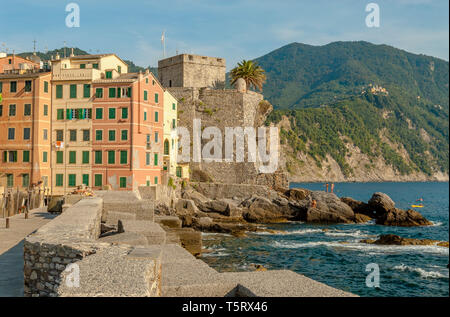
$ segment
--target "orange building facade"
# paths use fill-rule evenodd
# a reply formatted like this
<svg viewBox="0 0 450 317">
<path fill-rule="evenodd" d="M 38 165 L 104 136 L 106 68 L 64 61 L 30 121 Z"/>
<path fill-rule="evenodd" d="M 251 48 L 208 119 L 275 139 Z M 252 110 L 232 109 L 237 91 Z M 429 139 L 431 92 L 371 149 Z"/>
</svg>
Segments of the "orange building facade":
<svg viewBox="0 0 450 317">
<path fill-rule="evenodd" d="M 98 189 L 109 184 L 113 190 L 132 190 L 140 186 L 149 186 L 161 183 L 163 163 L 163 153 L 164 131 L 163 127 L 164 117 L 164 90 L 153 74 L 147 71 L 146 73 L 133 73 L 121 74 L 115 78 L 101 79 L 93 81 L 94 96 L 92 122 L 93 137 L 92 148 L 92 168 L 93 188 Z"/>
<path fill-rule="evenodd" d="M 37 70 L 40 68 L 40 64 L 30 60 L 18 56 L 12 55 L 8 55 L 10 56 L 0 57 L 0 74 L 7 73 L 11 72 L 15 70 Z"/>
<path fill-rule="evenodd" d="M 0 150 L 1 154 L 0 165 L 0 187 L 25 189 L 41 180 L 44 186 L 50 186 L 51 179 L 50 164 L 51 150 L 50 146 L 51 124 L 51 72 L 27 71 L 29 72 L 13 72 L 5 74 L 0 74 Z"/>
</svg>

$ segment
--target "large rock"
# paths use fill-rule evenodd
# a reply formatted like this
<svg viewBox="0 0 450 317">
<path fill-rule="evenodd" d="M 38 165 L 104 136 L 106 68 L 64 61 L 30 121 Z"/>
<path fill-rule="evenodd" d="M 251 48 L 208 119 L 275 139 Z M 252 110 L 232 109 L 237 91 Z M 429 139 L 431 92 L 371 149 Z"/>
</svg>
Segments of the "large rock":
<svg viewBox="0 0 450 317">
<path fill-rule="evenodd" d="M 275 203 L 267 198 L 258 196 L 254 196 L 241 203 L 242 207 L 246 208 L 243 212 L 243 218 L 250 222 L 263 223 L 278 222 L 281 220 L 291 219 L 292 215 L 291 210 L 288 205 L 280 206 L 279 202 Z"/>
<path fill-rule="evenodd" d="M 377 214 L 377 216 L 381 215 L 395 208 L 395 202 L 387 195 L 383 193 L 379 192 L 373 194 L 372 198 L 369 200 L 368 204 Z"/>
<path fill-rule="evenodd" d="M 389 234 L 382 235 L 376 240 L 361 240 L 360 242 L 362 243 L 382 245 L 437 245 L 439 246 L 448 247 L 448 242 L 444 242 L 435 240 L 425 239 L 418 239 L 404 238 L 397 235 Z"/>
<path fill-rule="evenodd" d="M 315 191 L 311 193 L 311 201 L 316 200 L 316 207 L 314 208 L 311 206 L 308 208 L 305 221 L 309 222 L 318 223 L 354 223 L 355 215 L 352 209 L 346 204 L 341 201 L 336 195 L 332 193 L 328 193 L 321 191 Z"/>
<path fill-rule="evenodd" d="M 331 212 L 322 206 L 318 208 L 309 208 L 307 211 L 306 218 L 306 222 L 311 223 L 329 224 L 340 223 L 353 223 L 353 220 L 352 220 L 337 213 L 333 212 Z"/>
<path fill-rule="evenodd" d="M 192 215 L 198 213 L 199 211 L 196 205 L 193 200 L 185 199 L 180 199 L 175 203 L 175 208 L 177 215 Z"/>
<path fill-rule="evenodd" d="M 298 188 L 292 188 L 294 189 L 289 189 L 289 190 L 285 192 L 285 197 L 286 195 L 289 199 L 296 200 L 303 200 L 308 199 L 311 193 L 311 191 L 306 189 Z"/>
<path fill-rule="evenodd" d="M 198 169 L 194 169 L 191 174 L 190 176 L 190 180 L 193 182 L 206 182 L 210 183 L 213 182 L 213 178 L 206 172 L 202 170 Z"/>
<path fill-rule="evenodd" d="M 380 216 L 375 222 L 380 225 L 393 226 L 411 227 L 416 226 L 426 226 L 433 224 L 425 218 L 419 213 L 413 210 L 407 210 L 407 211 L 396 208 L 393 208 Z"/>
<path fill-rule="evenodd" d="M 360 214 L 365 215 L 372 218 L 375 218 L 376 214 L 375 215 L 375 210 L 368 204 L 361 201 L 359 201 L 349 197 L 344 197 L 340 199 L 343 203 L 347 204 L 353 210 L 355 214 Z"/>
</svg>

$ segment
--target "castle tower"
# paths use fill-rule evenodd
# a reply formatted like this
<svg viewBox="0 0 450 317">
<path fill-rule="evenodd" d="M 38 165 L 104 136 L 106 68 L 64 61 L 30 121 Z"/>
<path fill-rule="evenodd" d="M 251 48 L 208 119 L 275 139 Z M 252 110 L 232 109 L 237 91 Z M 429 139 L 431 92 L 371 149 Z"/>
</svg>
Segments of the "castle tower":
<svg viewBox="0 0 450 317">
<path fill-rule="evenodd" d="M 195 88 L 212 87 L 219 83 L 224 83 L 226 75 L 226 61 L 222 58 L 210 57 L 188 54 L 183 54 L 158 61 L 158 75 L 160 81 L 164 87 L 184 87 Z"/>
</svg>

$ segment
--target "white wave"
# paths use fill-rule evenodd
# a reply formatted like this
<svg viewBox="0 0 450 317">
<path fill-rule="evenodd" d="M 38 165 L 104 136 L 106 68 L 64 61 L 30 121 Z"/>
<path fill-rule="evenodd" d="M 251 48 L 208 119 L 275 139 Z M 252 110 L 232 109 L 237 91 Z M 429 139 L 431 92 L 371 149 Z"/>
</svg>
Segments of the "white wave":
<svg viewBox="0 0 450 317">
<path fill-rule="evenodd" d="M 443 222 L 431 222 L 434 224 L 430 225 L 434 227 L 441 226 L 443 225 Z"/>
<path fill-rule="evenodd" d="M 300 230 L 286 231 L 280 231 L 274 230 L 274 232 L 260 231 L 262 232 L 254 232 L 254 234 L 261 235 L 303 235 L 316 233 L 320 233 L 325 232 L 321 229 L 298 229 Z"/>
<path fill-rule="evenodd" d="M 340 237 L 346 237 L 365 238 L 370 237 L 370 235 L 366 233 L 359 230 L 353 231 L 347 231 L 333 230 L 335 231 L 331 231 L 325 232 L 325 235 L 329 236 Z"/>
<path fill-rule="evenodd" d="M 365 253 L 370 253 L 374 255 L 379 254 L 387 254 L 410 253 L 420 253 L 433 254 L 447 256 L 449 255 L 449 249 L 445 247 L 433 246 L 390 246 L 367 244 L 360 243 L 357 241 L 341 243 L 337 242 L 323 241 L 301 243 L 297 242 L 284 242 L 274 241 L 270 246 L 277 248 L 295 249 L 304 248 L 311 248 L 323 246 L 339 249 L 354 251 L 359 251 Z"/>
<path fill-rule="evenodd" d="M 414 272 L 420 275 L 420 277 L 424 278 L 425 279 L 434 278 L 438 278 L 449 279 L 449 275 L 442 274 L 441 272 L 435 271 L 427 271 L 421 268 L 417 268 L 408 266 L 401 264 L 402 265 L 395 266 L 393 269 L 404 272 Z"/>
</svg>

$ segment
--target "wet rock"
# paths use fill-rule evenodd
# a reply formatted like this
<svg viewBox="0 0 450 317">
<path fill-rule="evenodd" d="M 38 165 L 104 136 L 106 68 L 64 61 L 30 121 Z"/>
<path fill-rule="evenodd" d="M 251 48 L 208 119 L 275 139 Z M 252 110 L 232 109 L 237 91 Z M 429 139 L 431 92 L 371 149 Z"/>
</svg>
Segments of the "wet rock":
<svg viewBox="0 0 450 317">
<path fill-rule="evenodd" d="M 347 204 L 354 212 L 356 215 L 356 213 L 368 216 L 369 217 L 374 218 L 376 217 L 375 210 L 368 204 L 361 201 L 355 200 L 352 198 L 348 197 L 344 197 L 340 199 L 343 203 Z"/>
<path fill-rule="evenodd" d="M 380 225 L 393 226 L 409 227 L 420 226 L 428 226 L 433 224 L 429 221 L 419 213 L 413 210 L 402 210 L 397 208 L 393 208 L 393 209 L 386 212 L 379 217 L 375 222 Z"/>
<path fill-rule="evenodd" d="M 379 239 L 375 240 L 366 239 L 360 241 L 361 243 L 381 245 L 422 245 L 426 246 L 433 245 L 445 246 L 448 247 L 448 242 L 443 242 L 435 240 L 425 239 L 418 239 L 404 238 L 397 235 L 389 234 L 385 235 L 380 235 Z"/>
<path fill-rule="evenodd" d="M 375 192 L 369 201 L 368 204 L 377 214 L 377 215 L 381 215 L 395 208 L 395 202 L 387 195 L 383 193 L 379 192 L 376 193 Z"/>
<path fill-rule="evenodd" d="M 355 213 L 355 222 L 358 223 L 365 223 L 370 222 L 368 221 L 372 220 L 372 218 L 368 216 L 363 214 Z"/>
</svg>

